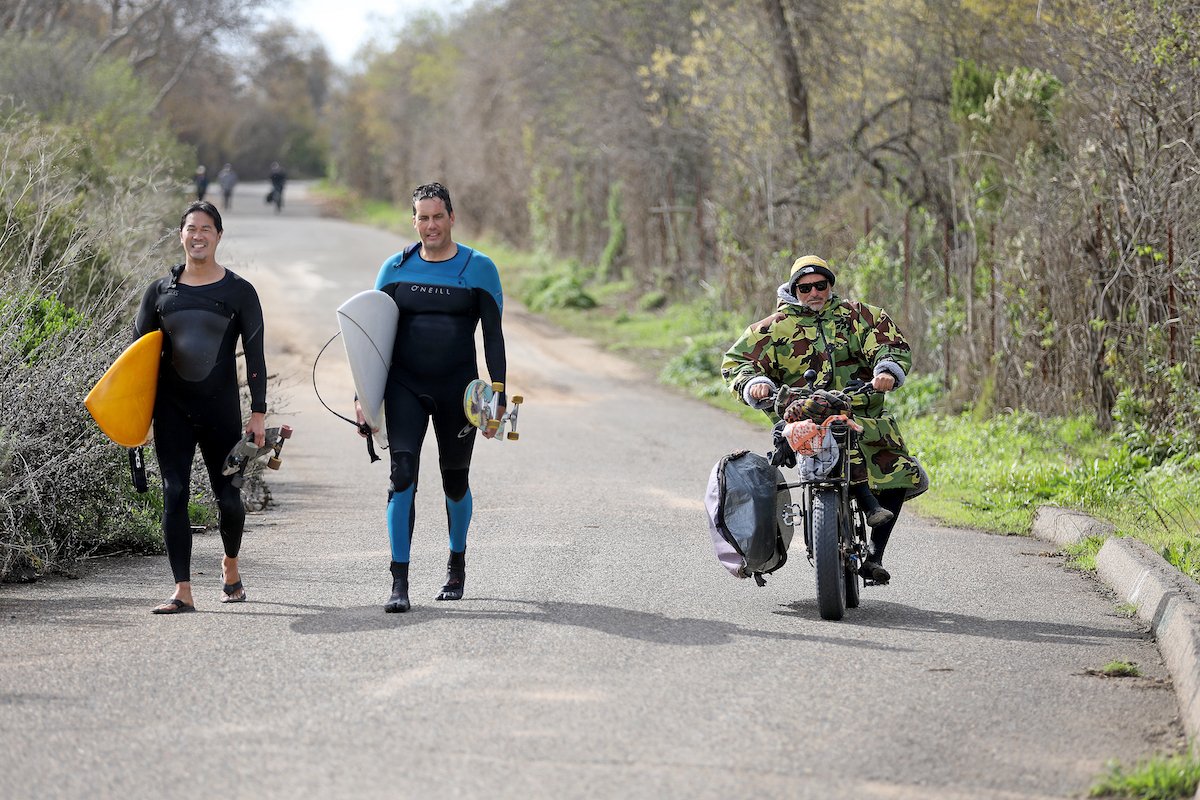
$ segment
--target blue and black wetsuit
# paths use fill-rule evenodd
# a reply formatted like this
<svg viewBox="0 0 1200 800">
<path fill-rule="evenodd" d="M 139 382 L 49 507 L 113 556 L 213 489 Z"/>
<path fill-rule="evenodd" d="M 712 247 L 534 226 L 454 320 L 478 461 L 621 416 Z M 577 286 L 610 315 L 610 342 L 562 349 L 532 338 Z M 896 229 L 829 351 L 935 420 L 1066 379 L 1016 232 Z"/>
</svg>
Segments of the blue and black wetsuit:
<svg viewBox="0 0 1200 800">
<path fill-rule="evenodd" d="M 165 335 L 154 412 L 154 443 L 164 487 L 163 531 L 168 556 L 176 583 L 190 580 L 191 537 L 188 510 L 191 471 L 196 449 L 199 445 L 220 512 L 220 531 L 226 556 L 238 556 L 246 516 L 239 489 L 232 484 L 232 477 L 220 474 L 225 457 L 242 436 L 243 425 L 235 355 L 239 337 L 242 341 L 252 411 L 266 413 L 266 372 L 263 348 L 263 316 L 259 299 L 252 285 L 226 268 L 226 275 L 214 284 L 191 286 L 177 283 L 183 267 L 173 267 L 171 275 L 154 282 L 145 292 L 134 324 L 137 336 L 161 329 Z"/>
<path fill-rule="evenodd" d="M 475 435 L 463 412 L 463 394 L 468 383 L 478 377 L 475 331 L 481 325 L 485 358 L 491 381 L 505 382 L 506 362 L 501 322 L 503 298 L 497 268 L 488 256 L 458 243 L 456 256 L 443 262 L 424 261 L 417 246 L 410 247 L 383 263 L 375 287 L 393 297 L 400 312 L 384 402 L 391 466 L 391 482 L 387 515 L 392 561 L 408 564 L 415 515 L 414 502 L 422 443 L 431 417 L 439 451 L 439 463 L 448 516 L 450 551 L 463 554 L 473 510 L 468 478 Z"/>
</svg>

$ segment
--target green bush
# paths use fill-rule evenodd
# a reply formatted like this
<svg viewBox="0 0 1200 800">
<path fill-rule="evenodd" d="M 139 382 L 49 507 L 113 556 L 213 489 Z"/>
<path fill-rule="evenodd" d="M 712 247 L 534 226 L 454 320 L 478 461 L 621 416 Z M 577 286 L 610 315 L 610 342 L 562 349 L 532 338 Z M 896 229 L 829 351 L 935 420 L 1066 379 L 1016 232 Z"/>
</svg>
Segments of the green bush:
<svg viewBox="0 0 1200 800">
<path fill-rule="evenodd" d="M 618 181 L 610 185 L 606 209 L 609 234 L 597 269 L 597 278 L 602 282 L 613 278 L 619 270 L 620 261 L 624 254 L 626 239 L 626 229 L 622 217 L 622 184 Z"/>
<path fill-rule="evenodd" d="M 915 375 L 907 378 L 903 386 L 887 395 L 887 406 L 898 419 L 902 420 L 930 414 L 935 411 L 944 392 L 940 377 L 933 375 Z"/>
<path fill-rule="evenodd" d="M 585 291 L 582 279 L 574 269 L 559 269 L 528 278 L 523 287 L 522 301 L 531 311 L 542 312 L 554 309 L 588 309 L 596 306 L 596 301 Z"/>
<path fill-rule="evenodd" d="M 663 291 L 654 290 L 646 293 L 639 298 L 637 304 L 638 311 L 651 311 L 658 310 L 666 306 L 668 299 L 667 295 Z"/>
<path fill-rule="evenodd" d="M 718 332 L 689 337 L 684 351 L 669 360 L 659 376 L 663 382 L 687 388 L 704 397 L 715 397 L 727 392 L 727 387 L 721 377 L 720 368 L 724 355 L 733 340 L 728 333 Z"/>
<path fill-rule="evenodd" d="M 83 316 L 53 297 L 39 298 L 27 294 L 0 297 L 0 318 L 9 319 L 16 330 L 16 347 L 29 362 L 35 358 L 35 352 L 43 343 L 76 327 L 84 321 Z"/>
<path fill-rule="evenodd" d="M 1167 365 L 1155 359 L 1145 366 L 1144 384 L 1138 387 L 1124 386 L 1119 393 L 1113 412 L 1116 436 L 1133 452 L 1145 456 L 1156 464 L 1172 457 L 1200 451 L 1200 387 L 1195 387 L 1184 364 Z"/>
</svg>

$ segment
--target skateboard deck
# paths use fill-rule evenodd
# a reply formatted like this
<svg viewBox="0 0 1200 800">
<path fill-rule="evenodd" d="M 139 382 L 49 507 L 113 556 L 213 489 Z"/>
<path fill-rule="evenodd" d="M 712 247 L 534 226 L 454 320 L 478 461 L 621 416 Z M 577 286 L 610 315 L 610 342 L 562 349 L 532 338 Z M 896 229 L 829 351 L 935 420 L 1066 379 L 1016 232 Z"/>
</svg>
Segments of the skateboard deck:
<svg viewBox="0 0 1200 800">
<path fill-rule="evenodd" d="M 135 447 L 145 444 L 149 437 L 155 400 L 163 334 L 160 329 L 143 335 L 119 356 L 86 396 L 84 404 L 103 432 L 116 443 L 126 447 Z"/>
<path fill-rule="evenodd" d="M 519 410 L 524 398 L 519 395 L 510 396 L 509 401 L 511 408 L 500 414 L 498 408 L 499 394 L 505 390 L 502 382 L 489 383 L 476 378 L 468 384 L 464 394 L 463 408 L 468 422 L 477 429 L 495 431 L 497 436 L 513 440 L 520 439 L 516 429 Z M 504 430 L 506 425 L 510 428 L 506 435 Z"/>
<path fill-rule="evenodd" d="M 232 483 L 240 488 L 244 480 L 245 474 L 250 465 L 264 456 L 270 455 L 267 461 L 268 468 L 276 470 L 281 466 L 281 452 L 285 442 L 292 434 L 292 428 L 287 425 L 277 427 L 267 428 L 264 443 L 261 448 L 254 443 L 252 434 L 248 433 L 231 449 L 225 460 L 221 474 L 234 476 Z"/>
</svg>

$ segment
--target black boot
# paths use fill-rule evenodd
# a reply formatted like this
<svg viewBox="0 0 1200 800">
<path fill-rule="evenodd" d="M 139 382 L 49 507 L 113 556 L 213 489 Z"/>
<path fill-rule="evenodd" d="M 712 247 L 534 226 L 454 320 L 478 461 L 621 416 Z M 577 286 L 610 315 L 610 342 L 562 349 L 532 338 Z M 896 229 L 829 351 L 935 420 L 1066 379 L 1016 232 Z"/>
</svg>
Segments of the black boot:
<svg viewBox="0 0 1200 800">
<path fill-rule="evenodd" d="M 877 499 L 870 489 L 867 482 L 851 485 L 851 493 L 857 501 L 859 509 L 863 512 L 868 526 L 873 528 L 888 523 L 894 518 L 894 514 L 880 505 Z"/>
<path fill-rule="evenodd" d="M 450 551 L 447 567 L 447 580 L 435 600 L 460 600 L 463 596 L 465 581 L 465 551 L 460 553 Z"/>
<path fill-rule="evenodd" d="M 408 581 L 409 563 L 396 562 L 392 561 L 389 566 L 393 579 L 391 596 L 385 605 L 385 613 L 401 613 L 409 611 L 411 607 L 408 592 Z"/>
<path fill-rule="evenodd" d="M 865 579 L 880 585 L 887 585 L 890 581 L 890 573 L 882 566 L 880 555 L 873 552 L 867 555 L 859 569 L 859 575 Z"/>
<path fill-rule="evenodd" d="M 882 566 L 883 557 L 891 535 L 895 520 L 900 512 L 905 500 L 906 489 L 890 489 L 882 491 L 878 497 L 879 504 L 893 515 L 892 521 L 876 527 L 871 531 L 871 540 L 870 551 L 859 570 L 859 574 L 866 579 L 882 585 L 890 583 L 890 572 Z"/>
</svg>

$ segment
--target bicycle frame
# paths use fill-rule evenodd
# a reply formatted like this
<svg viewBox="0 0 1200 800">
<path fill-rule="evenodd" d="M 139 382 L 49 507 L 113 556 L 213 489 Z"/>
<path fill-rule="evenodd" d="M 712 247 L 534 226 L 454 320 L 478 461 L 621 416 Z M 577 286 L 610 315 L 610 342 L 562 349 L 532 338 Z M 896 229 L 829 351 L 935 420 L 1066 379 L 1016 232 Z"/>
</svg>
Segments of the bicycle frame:
<svg viewBox="0 0 1200 800">
<path fill-rule="evenodd" d="M 802 527 L 808 560 L 812 563 L 813 494 L 818 491 L 831 489 L 838 491 L 839 531 L 851 531 L 842 542 L 844 555 L 856 560 L 855 569 L 860 564 L 867 551 L 869 540 L 866 530 L 865 519 L 850 491 L 847 455 L 852 447 L 858 447 L 857 434 L 847 426 L 841 425 L 831 429 L 840 450 L 839 461 L 829 476 L 825 479 L 789 481 L 780 485 L 781 489 L 802 489 L 800 502 L 787 505 L 782 509 L 782 517 L 785 524 L 794 528 L 798 520 L 802 522 Z"/>
<path fill-rule="evenodd" d="M 782 522 L 795 528 L 797 521 L 802 524 L 807 558 L 816 571 L 818 604 L 822 618 L 834 620 L 841 619 L 846 607 L 853 608 L 859 605 L 860 578 L 858 571 L 869 551 L 869 536 L 864 516 L 850 492 L 849 456 L 858 448 L 858 432 L 845 421 L 834 421 L 829 429 L 839 449 L 839 457 L 830 473 L 824 478 L 805 478 L 780 484 L 780 491 L 800 489 L 800 502 L 785 505 L 781 513 Z"/>
</svg>

